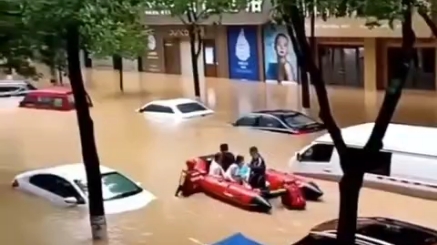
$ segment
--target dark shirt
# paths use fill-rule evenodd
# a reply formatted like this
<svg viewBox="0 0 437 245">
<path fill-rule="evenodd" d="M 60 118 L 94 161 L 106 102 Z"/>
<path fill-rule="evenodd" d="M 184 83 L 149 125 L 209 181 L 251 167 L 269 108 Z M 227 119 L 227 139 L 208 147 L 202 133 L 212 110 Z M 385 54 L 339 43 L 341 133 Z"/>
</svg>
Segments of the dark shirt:
<svg viewBox="0 0 437 245">
<path fill-rule="evenodd" d="M 250 163 L 250 167 L 253 174 L 260 175 L 264 175 L 266 171 L 266 165 L 264 159 L 260 156 L 257 158 L 252 158 L 251 162 Z"/>
<path fill-rule="evenodd" d="M 230 152 L 222 152 L 223 156 L 222 154 L 222 166 L 225 172 L 229 167 L 229 166 L 233 164 L 234 162 L 235 164 L 235 156 Z"/>
</svg>

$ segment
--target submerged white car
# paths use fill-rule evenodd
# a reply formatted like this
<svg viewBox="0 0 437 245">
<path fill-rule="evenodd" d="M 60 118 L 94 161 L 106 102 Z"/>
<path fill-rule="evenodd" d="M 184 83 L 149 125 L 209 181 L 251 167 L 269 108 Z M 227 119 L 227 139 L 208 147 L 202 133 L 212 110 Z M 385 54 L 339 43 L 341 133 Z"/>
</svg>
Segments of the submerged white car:
<svg viewBox="0 0 437 245">
<path fill-rule="evenodd" d="M 16 189 L 41 197 L 48 200 L 57 206 L 66 207 L 76 206 L 84 209 L 88 209 L 88 192 L 85 168 L 83 163 L 77 163 L 30 171 L 17 175 L 13 181 L 12 186 Z M 104 166 L 100 166 L 102 182 L 102 188 L 105 212 L 109 214 L 118 213 L 135 210 L 144 207 L 156 198 L 153 194 L 144 189 L 138 184 L 134 182 L 122 174 L 114 170 Z"/>
<path fill-rule="evenodd" d="M 183 98 L 178 99 L 160 100 L 153 101 L 146 104 L 136 111 L 147 117 L 154 118 L 184 119 L 204 116 L 209 115 L 215 112 L 201 103 L 195 100 Z"/>
</svg>

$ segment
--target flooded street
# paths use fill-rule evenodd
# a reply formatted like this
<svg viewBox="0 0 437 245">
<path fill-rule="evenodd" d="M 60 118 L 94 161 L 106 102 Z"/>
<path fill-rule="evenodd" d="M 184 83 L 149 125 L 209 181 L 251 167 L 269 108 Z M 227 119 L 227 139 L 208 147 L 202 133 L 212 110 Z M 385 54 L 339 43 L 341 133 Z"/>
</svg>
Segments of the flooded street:
<svg viewBox="0 0 437 245">
<path fill-rule="evenodd" d="M 237 115 L 251 110 L 269 108 L 298 108 L 296 87 L 290 86 L 267 85 L 263 83 L 231 82 L 226 79 L 207 80 L 205 103 L 216 111 L 216 115 L 178 124 L 147 121 L 134 110 L 150 100 L 162 98 L 191 97 L 191 79 L 183 80 L 178 76 L 125 73 L 125 94 L 120 93 L 118 87 L 118 74 L 112 71 L 89 71 L 86 75 L 87 85 L 95 106 L 92 110 L 101 164 L 114 168 L 142 183 L 143 187 L 154 194 L 158 198 L 145 208 L 128 213 L 108 216 L 109 238 L 108 244 L 114 245 L 161 244 L 174 245 L 209 244 L 239 231 L 263 244 L 276 245 L 289 244 L 305 235 L 311 227 L 323 221 L 337 217 L 338 189 L 336 183 L 316 181 L 325 192 L 322 202 L 309 202 L 306 211 L 286 211 L 276 202 L 272 215 L 250 213 L 198 194 L 186 199 L 173 197 L 181 170 L 188 158 L 218 151 L 219 143 L 229 142 L 231 151 L 248 156 L 249 146 L 257 145 L 270 167 L 286 170 L 290 156 L 318 135 L 296 136 L 233 128 L 229 124 Z M 24 245 L 60 245 L 92 244 L 87 213 L 72 209 L 62 209 L 54 206 L 42 199 L 14 191 L 11 187 L 11 181 L 16 174 L 26 170 L 68 163 L 81 162 L 79 138 L 75 113 L 20 109 L 0 109 L 0 196 L 0 234 L 3 244 Z M 437 229 L 437 220 L 430 214 L 435 212 L 437 203 L 374 190 L 362 189 L 359 214 L 392 217 L 431 227 Z M 376 114 L 382 95 L 357 90 L 331 87 L 330 94 L 333 111 L 341 126 L 372 121 Z M 406 92 L 394 118 L 396 122 L 433 126 L 437 125 L 437 104 L 434 93 Z M 310 114 L 317 116 L 315 108 Z M 420 207 L 412 212 L 410 207 Z M 317 102 L 313 99 L 314 108 Z"/>
</svg>

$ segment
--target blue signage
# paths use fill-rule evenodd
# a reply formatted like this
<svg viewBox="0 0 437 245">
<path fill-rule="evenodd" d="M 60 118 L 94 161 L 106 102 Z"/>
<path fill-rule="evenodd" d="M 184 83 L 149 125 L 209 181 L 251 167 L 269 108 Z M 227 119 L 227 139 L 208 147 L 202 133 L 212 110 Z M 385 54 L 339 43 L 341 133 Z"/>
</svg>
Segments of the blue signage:
<svg viewBox="0 0 437 245">
<path fill-rule="evenodd" d="M 257 28 L 254 26 L 232 26 L 228 28 L 228 47 L 229 55 L 228 53 L 229 65 L 229 73 L 231 79 L 246 80 L 255 81 L 259 81 L 259 72 L 257 38 Z"/>
</svg>

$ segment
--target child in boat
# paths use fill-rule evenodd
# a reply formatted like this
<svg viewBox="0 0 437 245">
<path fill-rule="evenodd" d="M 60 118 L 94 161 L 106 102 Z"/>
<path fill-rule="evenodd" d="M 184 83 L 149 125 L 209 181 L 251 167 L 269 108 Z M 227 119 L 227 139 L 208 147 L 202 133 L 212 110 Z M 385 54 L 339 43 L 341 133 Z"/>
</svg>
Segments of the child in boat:
<svg viewBox="0 0 437 245">
<path fill-rule="evenodd" d="M 244 161 L 244 157 L 240 155 L 238 156 L 237 157 L 237 163 L 238 163 L 240 167 L 239 169 L 239 173 L 238 174 L 243 182 L 248 183 L 251 171 L 250 166 Z"/>
<path fill-rule="evenodd" d="M 240 171 L 240 169 L 244 161 L 244 159 L 242 156 L 238 155 L 235 162 L 231 164 L 228 168 L 225 173 L 225 177 L 228 181 L 241 183 L 241 176 L 239 175 Z"/>
<path fill-rule="evenodd" d="M 214 158 L 211 163 L 210 165 L 208 174 L 214 176 L 219 177 L 223 177 L 225 173 L 221 165 L 222 155 L 221 153 L 216 153 L 214 156 Z"/>
<path fill-rule="evenodd" d="M 236 182 L 243 185 L 247 187 L 250 187 L 248 183 L 248 179 L 250 174 L 250 169 L 246 163 L 245 165 L 244 158 L 244 157 L 240 155 L 239 154 L 236 158 L 236 162 L 229 167 L 225 174 L 225 178 L 229 181 L 234 182 Z"/>
</svg>

